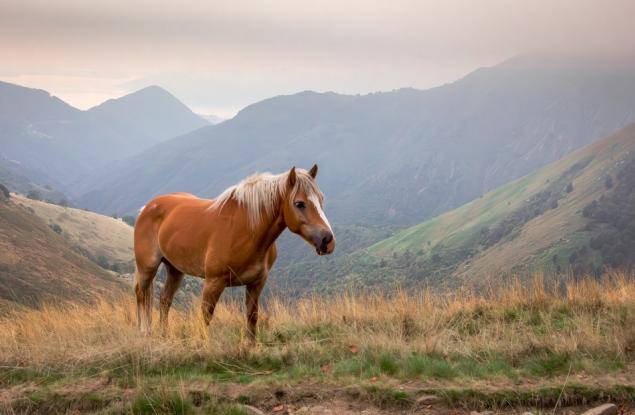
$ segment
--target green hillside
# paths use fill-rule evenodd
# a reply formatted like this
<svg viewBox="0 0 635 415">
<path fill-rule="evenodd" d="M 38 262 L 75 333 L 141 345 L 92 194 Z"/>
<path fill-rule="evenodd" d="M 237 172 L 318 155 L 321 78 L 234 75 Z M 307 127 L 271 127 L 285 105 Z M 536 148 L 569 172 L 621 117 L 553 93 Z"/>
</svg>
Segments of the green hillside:
<svg viewBox="0 0 635 415">
<path fill-rule="evenodd" d="M 626 169 L 633 163 L 635 144 L 635 125 L 631 125 L 599 142 L 586 147 L 534 173 L 486 194 L 482 197 L 457 209 L 407 229 L 370 247 L 367 254 L 382 257 L 412 257 L 413 268 L 427 270 L 433 275 L 440 271 L 451 271 L 455 277 L 480 278 L 512 272 L 547 270 L 563 272 L 567 266 L 581 267 L 583 271 L 591 272 L 605 265 L 629 265 L 619 263 L 607 264 L 598 250 L 585 248 L 598 231 L 584 214 L 584 209 L 596 200 L 608 199 L 622 181 L 630 183 L 631 175 Z"/>
<path fill-rule="evenodd" d="M 83 256 L 48 224 L 13 197 L 9 200 L 0 200 L 0 311 L 15 307 L 16 305 L 35 306 L 50 302 L 58 303 L 64 301 L 85 302 L 102 298 L 111 298 L 119 294 L 130 290 L 128 283 L 114 276 Z"/>
<path fill-rule="evenodd" d="M 423 282 L 433 285 L 456 285 L 467 280 L 476 282 L 502 278 L 513 274 L 522 276 L 544 271 L 551 274 L 564 274 L 573 269 L 578 273 L 598 273 L 606 267 L 625 267 L 633 265 L 635 255 L 629 247 L 635 240 L 635 208 L 631 190 L 635 187 L 635 125 L 630 125 L 606 138 L 583 148 L 529 175 L 494 190 L 463 206 L 404 230 L 367 248 L 330 262 L 317 260 L 297 264 L 281 271 L 280 278 L 288 284 L 308 284 L 319 290 L 327 290 L 344 285 L 363 286 L 380 286 L 410 285 Z"/>
</svg>

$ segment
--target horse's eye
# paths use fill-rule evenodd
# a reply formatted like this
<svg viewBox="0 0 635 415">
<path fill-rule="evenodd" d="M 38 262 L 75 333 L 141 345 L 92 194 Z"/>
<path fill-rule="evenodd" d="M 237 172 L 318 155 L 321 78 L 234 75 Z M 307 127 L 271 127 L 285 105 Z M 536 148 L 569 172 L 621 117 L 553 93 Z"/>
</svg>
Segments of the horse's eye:
<svg viewBox="0 0 635 415">
<path fill-rule="evenodd" d="M 302 201 L 298 201 L 294 202 L 294 205 L 299 209 L 304 209 L 305 207 L 305 203 Z"/>
</svg>

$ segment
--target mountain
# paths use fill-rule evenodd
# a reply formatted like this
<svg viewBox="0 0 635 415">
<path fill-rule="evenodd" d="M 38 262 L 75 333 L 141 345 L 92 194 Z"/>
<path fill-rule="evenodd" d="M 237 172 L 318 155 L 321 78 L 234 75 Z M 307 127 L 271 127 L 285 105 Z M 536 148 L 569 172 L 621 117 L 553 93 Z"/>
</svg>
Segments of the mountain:
<svg viewBox="0 0 635 415">
<path fill-rule="evenodd" d="M 87 114 L 106 126 L 120 139 L 118 144 L 123 147 L 122 156 L 130 155 L 167 139 L 175 137 L 210 124 L 209 122 L 194 113 L 185 105 L 167 91 L 157 86 L 150 86 L 117 99 L 112 99 L 88 110 Z"/>
<path fill-rule="evenodd" d="M 114 160 L 127 157 L 166 139 L 198 128 L 209 123 L 197 116 L 170 94 L 158 87 L 149 87 L 118 99 L 108 101 L 87 111 L 81 111 L 52 96 L 46 91 L 0 82 L 0 158 L 10 160 L 11 164 L 3 163 L 4 167 L 10 169 L 18 166 L 23 172 L 13 171 L 42 184 L 50 184 L 63 191 L 68 189 L 68 184 L 87 172 Z"/>
<path fill-rule="evenodd" d="M 494 190 L 461 207 L 403 230 L 371 246 L 333 261 L 319 259 L 293 264 L 283 269 L 272 280 L 299 293 L 310 287 L 321 290 L 340 289 L 345 285 L 394 287 L 398 285 L 412 286 L 416 284 L 460 286 L 464 282 L 487 284 L 513 275 L 528 276 L 536 272 L 546 272 L 551 275 L 561 275 L 571 271 L 577 276 L 586 273 L 599 275 L 605 268 L 627 268 L 635 266 L 635 193 L 635 123 L 605 138 L 585 147 L 533 173 Z"/>
<path fill-rule="evenodd" d="M 73 178 L 77 170 L 87 169 L 92 160 L 82 161 L 84 154 L 81 137 L 74 126 L 83 123 L 82 112 L 74 108 L 43 90 L 28 88 L 3 82 L 0 82 L 0 157 L 26 169 L 30 169 L 42 176 L 53 176 L 61 181 Z M 93 126 L 91 136 L 99 135 L 97 127 Z M 69 142 L 77 141 L 78 145 L 74 149 Z M 4 168 L 11 169 L 12 166 L 5 164 Z"/>
<path fill-rule="evenodd" d="M 23 168 L 20 164 L 0 156 L 0 183 L 7 187 L 8 190 L 25 194 L 32 192 L 36 192 L 40 195 L 42 199 L 48 200 L 59 201 L 67 198 L 64 194 L 56 190 L 54 187 L 61 188 L 56 182 L 46 175 L 38 171 Z M 52 187 L 50 183 L 55 183 Z"/>
<path fill-rule="evenodd" d="M 112 297 L 120 293 L 132 290 L 129 286 L 77 252 L 65 239 L 62 235 L 57 234 L 52 228 L 13 198 L 6 200 L 0 200 L 0 309 L 4 310 L 19 305 L 34 307 L 46 302 L 75 301 L 83 302 Z"/>
<path fill-rule="evenodd" d="M 358 96 L 308 92 L 272 98 L 247 107 L 232 119 L 159 144 L 138 155 L 114 164 L 84 177 L 75 187 L 80 205 L 103 212 L 134 212 L 154 195 L 173 191 L 185 191 L 211 197 L 254 171 L 285 171 L 293 165 L 309 166 L 316 161 L 320 166 L 319 182 L 327 197 L 326 210 L 332 222 L 341 224 L 410 225 L 457 207 L 501 185 L 531 172 L 635 120 L 635 63 L 631 61 L 596 60 L 528 56 L 512 59 L 494 67 L 480 69 L 453 83 L 424 91 L 408 89 Z"/>
</svg>

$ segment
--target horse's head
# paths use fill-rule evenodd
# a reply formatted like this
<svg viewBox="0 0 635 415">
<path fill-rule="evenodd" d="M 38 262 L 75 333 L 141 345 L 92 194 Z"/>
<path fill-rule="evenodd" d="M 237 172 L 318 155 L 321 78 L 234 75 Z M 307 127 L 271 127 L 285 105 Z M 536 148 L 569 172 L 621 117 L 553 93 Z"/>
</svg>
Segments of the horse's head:
<svg viewBox="0 0 635 415">
<path fill-rule="evenodd" d="M 287 174 L 287 196 L 282 210 L 285 222 L 290 231 L 299 235 L 316 249 L 318 255 L 331 254 L 335 247 L 335 237 L 330 225 L 323 211 L 323 196 L 315 181 L 318 169 L 316 164 L 308 171 L 293 167 Z"/>
</svg>

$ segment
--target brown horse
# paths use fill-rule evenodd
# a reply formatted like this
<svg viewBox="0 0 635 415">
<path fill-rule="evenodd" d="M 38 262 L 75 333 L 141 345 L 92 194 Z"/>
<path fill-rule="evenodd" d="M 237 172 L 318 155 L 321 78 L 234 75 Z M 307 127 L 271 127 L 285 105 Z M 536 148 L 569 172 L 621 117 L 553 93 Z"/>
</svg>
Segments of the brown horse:
<svg viewBox="0 0 635 415">
<path fill-rule="evenodd" d="M 254 339 L 258 313 L 258 300 L 276 256 L 275 241 L 287 227 L 314 247 L 319 255 L 333 253 L 336 239 L 323 211 L 323 196 L 315 181 L 318 169 L 316 164 L 309 171 L 292 168 L 289 172 L 277 175 L 265 174 L 254 175 L 227 189 L 215 200 L 201 199 L 186 193 L 175 193 L 156 197 L 143 208 L 136 222 L 134 234 L 134 245 L 137 271 L 135 288 L 138 324 L 142 331 L 150 330 L 153 292 L 153 280 L 160 264 L 164 262 L 167 272 L 167 279 L 160 295 L 160 323 L 165 328 L 170 305 L 185 273 L 203 278 L 202 309 L 205 323 L 209 324 L 219 297 L 226 287 L 245 285 L 249 338 Z"/>
</svg>

